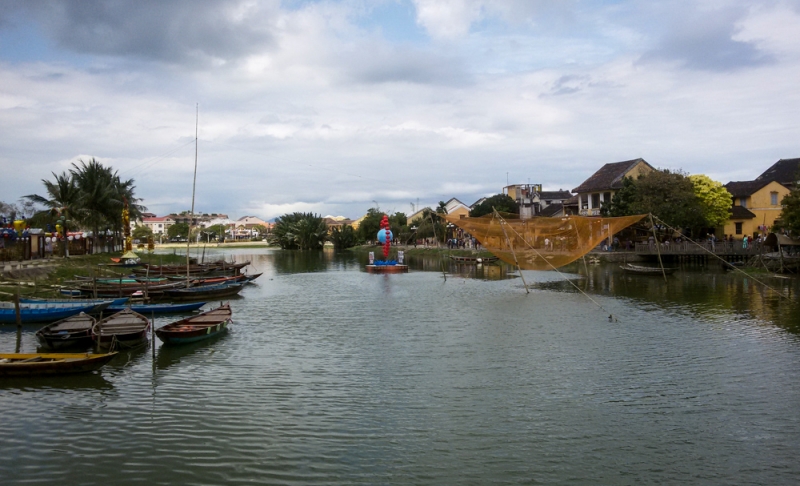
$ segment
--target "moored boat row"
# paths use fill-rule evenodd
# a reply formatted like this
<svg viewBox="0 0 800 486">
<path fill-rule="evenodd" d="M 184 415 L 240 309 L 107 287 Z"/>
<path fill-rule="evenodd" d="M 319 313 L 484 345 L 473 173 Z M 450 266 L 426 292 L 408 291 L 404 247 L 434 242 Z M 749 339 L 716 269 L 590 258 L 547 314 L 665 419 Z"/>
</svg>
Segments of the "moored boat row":
<svg viewBox="0 0 800 486">
<path fill-rule="evenodd" d="M 98 321 L 90 315 L 82 313 L 49 325 L 35 333 L 44 347 L 55 350 L 88 345 L 93 342 L 100 348 L 107 349 L 107 353 L 10 353 L 0 354 L 0 377 L 19 376 L 51 375 L 95 371 L 110 361 L 117 353 L 116 348 L 136 347 L 148 342 L 152 322 L 145 316 L 128 308 Z M 154 332 L 165 345 L 185 344 L 208 339 L 225 333 L 232 322 L 232 311 L 229 304 L 223 304 L 200 314 L 184 318 L 161 327 Z"/>
</svg>

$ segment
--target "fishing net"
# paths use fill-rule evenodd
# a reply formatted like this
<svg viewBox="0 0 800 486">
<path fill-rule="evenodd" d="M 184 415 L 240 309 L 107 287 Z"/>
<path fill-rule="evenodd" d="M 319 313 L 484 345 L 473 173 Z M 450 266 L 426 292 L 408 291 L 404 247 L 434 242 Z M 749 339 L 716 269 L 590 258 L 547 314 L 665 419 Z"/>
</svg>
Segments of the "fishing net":
<svg viewBox="0 0 800 486">
<path fill-rule="evenodd" d="M 454 224 L 478 240 L 483 247 L 505 262 L 527 270 L 551 270 L 570 263 L 580 258 L 606 239 L 610 245 L 614 235 L 648 215 L 639 215 L 620 217 L 585 217 L 573 215 L 559 218 L 537 217 L 526 219 L 519 219 L 518 215 L 503 213 L 496 213 L 474 218 L 469 217 L 463 218 L 458 215 L 441 215 L 449 222 Z"/>
</svg>

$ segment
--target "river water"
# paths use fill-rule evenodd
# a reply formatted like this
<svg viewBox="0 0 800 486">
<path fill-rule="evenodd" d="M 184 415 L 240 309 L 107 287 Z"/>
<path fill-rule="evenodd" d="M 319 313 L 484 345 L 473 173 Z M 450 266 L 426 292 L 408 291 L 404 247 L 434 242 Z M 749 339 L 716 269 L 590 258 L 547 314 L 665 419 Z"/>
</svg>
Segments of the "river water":
<svg viewBox="0 0 800 486">
<path fill-rule="evenodd" d="M 124 353 L 98 373 L 59 378 L 0 380 L 0 484 L 211 484 L 285 484 L 289 485 L 408 484 L 797 484 L 800 473 L 800 311 L 797 280 L 761 276 L 762 283 L 791 295 L 787 300 L 751 278 L 699 266 L 680 270 L 665 284 L 661 278 L 624 275 L 617 266 L 571 267 L 572 274 L 524 272 L 531 294 L 507 267 L 445 264 L 446 280 L 436 256 L 411 259 L 412 272 L 402 275 L 373 275 L 363 272 L 364 260 L 349 254 L 284 252 L 260 249 L 226 252 L 225 257 L 253 261 L 250 271 L 265 274 L 231 301 L 235 322 L 227 336 L 183 347 L 152 347 Z M 16 335 L 13 328 L 0 331 L 0 350 L 13 351 Z M 35 350 L 34 327 L 24 329 L 23 351 Z M 174 318 L 157 318 L 157 327 L 168 322 Z"/>
</svg>

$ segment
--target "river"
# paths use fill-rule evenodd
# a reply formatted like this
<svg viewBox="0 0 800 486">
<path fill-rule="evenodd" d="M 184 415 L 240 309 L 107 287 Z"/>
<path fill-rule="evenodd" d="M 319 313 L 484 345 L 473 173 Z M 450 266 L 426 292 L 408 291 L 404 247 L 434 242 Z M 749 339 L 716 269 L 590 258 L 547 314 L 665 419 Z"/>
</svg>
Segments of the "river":
<svg viewBox="0 0 800 486">
<path fill-rule="evenodd" d="M 231 302 L 235 322 L 226 336 L 183 347 L 151 347 L 122 354 L 98 373 L 58 378 L 0 380 L 0 484 L 175 484 L 198 485 L 237 484 L 335 485 L 364 484 L 572 484 L 796 484 L 800 474 L 800 312 L 798 279 L 754 278 L 723 272 L 717 267 L 686 267 L 668 278 L 625 275 L 614 265 L 568 267 L 574 273 L 524 272 L 530 294 L 507 267 L 445 264 L 446 279 L 437 256 L 410 259 L 410 274 L 374 275 L 363 272 L 364 259 L 350 254 L 283 252 L 264 248 L 226 251 L 225 258 L 253 261 L 249 271 L 265 273 Z M 0 331 L 0 348 L 12 352 L 17 334 L 12 326 Z M 23 351 L 36 348 L 33 325 L 23 331 Z M 158 317 L 156 327 L 177 318 Z M 791 295 L 783 299 L 764 285 Z"/>
</svg>

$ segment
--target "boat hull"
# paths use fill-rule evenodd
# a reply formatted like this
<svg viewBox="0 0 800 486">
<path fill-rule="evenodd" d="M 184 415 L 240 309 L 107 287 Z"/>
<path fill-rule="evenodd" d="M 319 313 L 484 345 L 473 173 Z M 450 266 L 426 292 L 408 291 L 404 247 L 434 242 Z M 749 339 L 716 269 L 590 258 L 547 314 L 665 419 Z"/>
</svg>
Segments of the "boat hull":
<svg viewBox="0 0 800 486">
<path fill-rule="evenodd" d="M 22 377 L 56 375 L 96 371 L 113 359 L 117 352 L 103 354 L 73 353 L 8 353 L 0 354 L 0 377 Z"/>
<path fill-rule="evenodd" d="M 116 344 L 125 347 L 135 347 L 148 341 L 149 333 L 151 324 L 150 320 L 146 317 L 129 309 L 126 309 L 97 322 L 92 329 L 92 338 L 99 347 L 104 348 L 108 348 Z"/>
<path fill-rule="evenodd" d="M 377 274 L 389 274 L 408 273 L 408 265 L 401 265 L 367 265 L 366 269 L 368 273 Z"/>
<path fill-rule="evenodd" d="M 91 330 L 96 323 L 96 319 L 86 314 L 83 313 L 67 318 L 49 325 L 36 332 L 36 337 L 43 347 L 53 350 L 59 350 L 80 347 L 86 347 L 92 344 L 92 339 Z"/>
<path fill-rule="evenodd" d="M 93 311 L 97 306 L 96 304 L 79 304 L 74 306 L 64 305 L 51 306 L 47 304 L 21 304 L 20 309 L 20 315 L 22 324 L 54 322 L 63 319 L 76 315 L 82 312 L 89 313 Z M 12 324 L 16 323 L 16 312 L 14 308 L 0 308 L 0 324 Z"/>
<path fill-rule="evenodd" d="M 191 312 L 198 309 L 207 303 L 205 302 L 191 302 L 193 303 L 171 304 L 151 304 L 110 306 L 106 309 L 112 312 L 118 312 L 128 308 L 136 312 L 146 316 L 154 314 L 161 314 L 178 313 Z"/>
<path fill-rule="evenodd" d="M 216 308 L 205 312 L 201 314 L 183 319 L 166 325 L 160 328 L 155 331 L 156 336 L 166 344 L 187 344 L 211 338 L 222 334 L 226 332 L 228 327 L 231 323 L 232 312 L 228 303 Z"/>
</svg>

